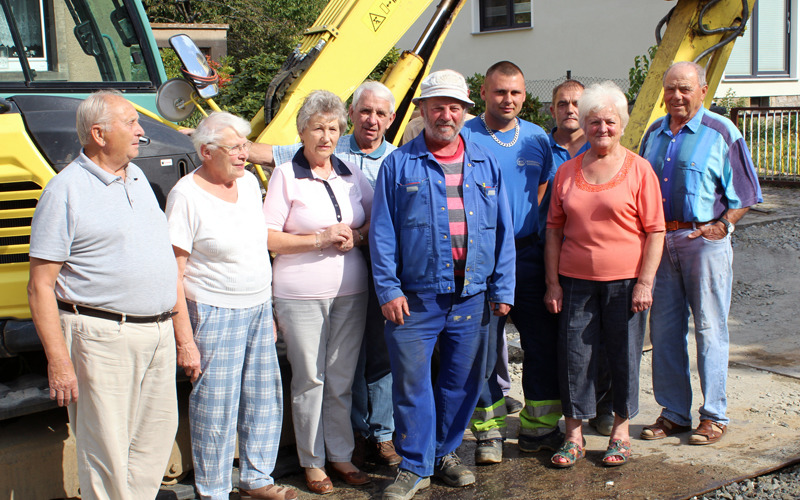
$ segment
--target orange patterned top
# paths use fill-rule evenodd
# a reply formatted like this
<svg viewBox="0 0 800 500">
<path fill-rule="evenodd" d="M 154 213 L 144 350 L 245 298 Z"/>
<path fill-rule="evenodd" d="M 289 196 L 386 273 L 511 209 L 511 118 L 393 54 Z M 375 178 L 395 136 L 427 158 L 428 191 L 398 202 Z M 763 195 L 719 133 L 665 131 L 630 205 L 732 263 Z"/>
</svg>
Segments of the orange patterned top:
<svg viewBox="0 0 800 500">
<path fill-rule="evenodd" d="M 600 281 L 637 278 L 643 257 L 645 239 L 648 232 L 664 231 L 665 227 L 659 182 L 650 164 L 645 159 L 627 150 L 624 162 L 618 173 L 608 182 L 597 185 L 588 183 L 582 175 L 583 154 L 566 162 L 560 166 L 553 180 L 552 194 L 547 223 L 547 228 L 563 228 L 564 234 L 559 263 L 559 274 L 573 278 Z"/>
</svg>

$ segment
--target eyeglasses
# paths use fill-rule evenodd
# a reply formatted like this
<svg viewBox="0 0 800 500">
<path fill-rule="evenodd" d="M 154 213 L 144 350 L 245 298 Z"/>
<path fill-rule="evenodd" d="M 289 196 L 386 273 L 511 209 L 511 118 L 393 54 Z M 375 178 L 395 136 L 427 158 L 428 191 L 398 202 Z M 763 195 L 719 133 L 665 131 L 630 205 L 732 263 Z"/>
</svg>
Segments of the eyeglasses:
<svg viewBox="0 0 800 500">
<path fill-rule="evenodd" d="M 242 153 L 249 153 L 253 143 L 250 140 L 240 145 L 232 146 L 223 145 L 219 144 L 208 144 L 222 149 L 226 151 L 228 155 L 233 156 L 238 155 Z"/>
</svg>

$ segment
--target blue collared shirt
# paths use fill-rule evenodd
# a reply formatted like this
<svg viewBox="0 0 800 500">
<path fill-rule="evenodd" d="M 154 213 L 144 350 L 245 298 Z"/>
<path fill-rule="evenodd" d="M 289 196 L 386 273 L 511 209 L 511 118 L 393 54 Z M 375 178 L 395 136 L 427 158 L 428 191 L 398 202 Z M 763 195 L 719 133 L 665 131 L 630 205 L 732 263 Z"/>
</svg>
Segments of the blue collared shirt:
<svg viewBox="0 0 800 500">
<path fill-rule="evenodd" d="M 548 135 L 550 146 L 552 153 L 555 170 L 556 169 L 565 162 L 587 151 L 590 147 L 588 141 L 576 152 L 575 156 L 571 156 L 568 150 L 556 142 L 554 138 L 554 134 L 558 128 L 554 127 Z M 548 180 L 552 180 L 552 176 L 551 178 Z"/>
<path fill-rule="evenodd" d="M 375 188 L 369 237 L 374 281 L 379 302 L 383 304 L 404 295 L 404 291 L 441 293 L 455 293 L 456 289 L 451 243 L 444 172 L 425 143 L 423 133 L 395 151 L 384 160 Z M 463 200 L 467 223 L 467 256 L 462 297 L 488 290 L 488 301 L 513 304 L 515 281 L 515 251 L 512 219 L 499 168 L 494 157 L 478 145 L 465 140 L 463 183 Z"/>
<path fill-rule="evenodd" d="M 370 153 L 363 153 L 356 142 L 354 135 L 351 134 L 340 137 L 336 147 L 334 153 L 338 158 L 354 164 L 360 168 L 372 187 L 374 187 L 382 161 L 389 154 L 397 148 L 384 139 L 380 146 Z M 303 144 L 297 143 L 297 144 L 278 146 L 273 146 L 273 150 L 274 162 L 276 166 L 292 161 L 293 157 L 297 153 Z"/>
<path fill-rule="evenodd" d="M 748 149 L 739 131 L 730 120 L 701 107 L 694 117 L 674 136 L 670 129 L 670 115 L 665 116 L 651 125 L 645 134 L 640 147 L 640 154 L 650 162 L 659 178 L 666 221 L 704 222 L 720 218 L 727 209 L 747 208 L 763 201 L 757 174 Z"/>
</svg>

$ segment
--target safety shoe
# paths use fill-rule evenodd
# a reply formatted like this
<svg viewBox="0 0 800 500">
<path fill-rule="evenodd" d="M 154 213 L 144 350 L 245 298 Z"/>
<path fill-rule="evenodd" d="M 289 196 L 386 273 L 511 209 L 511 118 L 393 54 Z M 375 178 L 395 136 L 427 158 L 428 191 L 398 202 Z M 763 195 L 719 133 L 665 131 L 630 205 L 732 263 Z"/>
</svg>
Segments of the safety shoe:
<svg viewBox="0 0 800 500">
<path fill-rule="evenodd" d="M 614 418 L 613 414 L 602 414 L 588 420 L 589 425 L 595 429 L 598 433 L 604 436 L 610 436 L 612 431 L 614 422 Z"/>
<path fill-rule="evenodd" d="M 375 447 L 378 461 L 390 466 L 398 465 L 403 460 L 396 452 L 396 450 L 392 440 L 388 440 L 381 442 L 375 443 Z"/>
<path fill-rule="evenodd" d="M 524 408 L 524 404 L 518 400 L 509 396 L 505 396 L 505 403 L 507 414 L 510 415 L 519 412 Z"/>
<path fill-rule="evenodd" d="M 500 463 L 502 462 L 503 450 L 503 440 L 500 438 L 492 438 L 494 439 L 478 440 L 475 452 L 475 463 L 479 465 L 484 465 Z"/>
<path fill-rule="evenodd" d="M 544 450 L 555 451 L 559 449 L 565 438 L 564 434 L 557 428 L 546 435 L 535 437 L 524 434 L 520 434 L 518 438 L 518 446 L 521 452 L 534 453 Z"/>
<path fill-rule="evenodd" d="M 409 500 L 414 497 L 417 491 L 430 487 L 430 477 L 421 477 L 407 470 L 400 470 L 394 482 L 384 489 L 382 498 L 385 500 Z"/>
<path fill-rule="evenodd" d="M 434 469 L 434 475 L 450 486 L 457 487 L 461 487 L 468 486 L 475 483 L 475 477 L 471 470 L 462 464 L 460 459 L 454 451 L 442 457 L 441 461 Z"/>
</svg>

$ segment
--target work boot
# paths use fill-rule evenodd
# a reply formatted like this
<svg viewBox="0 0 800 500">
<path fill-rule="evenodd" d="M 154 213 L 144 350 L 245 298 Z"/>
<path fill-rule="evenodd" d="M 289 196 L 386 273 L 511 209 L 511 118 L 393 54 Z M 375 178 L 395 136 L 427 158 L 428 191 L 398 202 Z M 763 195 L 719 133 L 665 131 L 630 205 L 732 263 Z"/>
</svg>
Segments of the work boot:
<svg viewBox="0 0 800 500">
<path fill-rule="evenodd" d="M 500 463 L 502 462 L 503 450 L 503 440 L 500 438 L 492 438 L 494 439 L 478 440 L 475 452 L 475 463 L 479 465 L 486 465 Z"/>
<path fill-rule="evenodd" d="M 611 434 L 614 422 L 614 418 L 613 414 L 602 414 L 588 420 L 589 425 L 593 428 L 600 434 L 604 436 L 610 436 Z"/>
<path fill-rule="evenodd" d="M 518 446 L 521 451 L 529 453 L 535 453 L 543 450 L 556 451 L 561 447 L 565 437 L 563 433 L 557 428 L 549 433 L 542 436 L 535 437 L 524 434 L 520 434 L 518 438 Z"/>
<path fill-rule="evenodd" d="M 375 443 L 375 447 L 377 455 L 377 461 L 390 466 L 398 465 L 403 459 L 397 454 L 392 440 L 388 440 L 381 442 Z"/>
<path fill-rule="evenodd" d="M 476 479 L 472 471 L 462 464 L 460 459 L 454 451 L 442 457 L 440 464 L 435 466 L 434 473 L 435 477 L 440 479 L 450 486 L 457 487 L 462 487 L 474 484 Z"/>
<path fill-rule="evenodd" d="M 394 482 L 384 489 L 382 498 L 385 500 L 409 500 L 414 497 L 417 491 L 430 487 L 430 477 L 421 477 L 407 470 L 400 470 Z"/>
<path fill-rule="evenodd" d="M 364 466 L 366 459 L 369 444 L 368 440 L 357 431 L 354 431 L 354 447 L 350 462 L 356 467 L 360 469 Z"/>
<path fill-rule="evenodd" d="M 509 415 L 520 412 L 524 408 L 524 404 L 518 400 L 509 396 L 505 396 L 505 402 L 507 414 Z"/>
</svg>

